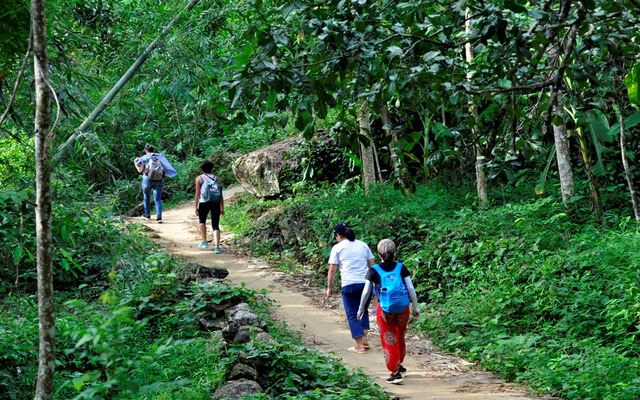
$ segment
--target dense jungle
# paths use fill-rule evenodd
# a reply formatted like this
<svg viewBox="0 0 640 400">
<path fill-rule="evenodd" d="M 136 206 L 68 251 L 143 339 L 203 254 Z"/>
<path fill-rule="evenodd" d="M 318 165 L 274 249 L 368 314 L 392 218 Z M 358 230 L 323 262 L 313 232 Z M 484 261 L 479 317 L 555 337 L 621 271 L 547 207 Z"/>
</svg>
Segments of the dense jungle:
<svg viewBox="0 0 640 400">
<path fill-rule="evenodd" d="M 7 0 L 0 2 L 0 386 L 0 399 L 213 399 L 239 359 L 249 359 L 267 374 L 253 399 L 387 399 L 392 397 L 362 371 L 307 345 L 274 315 L 266 293 L 221 281 L 206 286 L 192 277 L 193 265 L 159 245 L 142 221 L 141 177 L 133 163 L 148 142 L 166 157 L 179 174 L 165 179 L 163 199 L 166 212 L 194 199 L 194 182 L 203 160 L 211 160 L 224 188 L 242 187 L 221 219 L 224 249 L 265 259 L 283 273 L 303 277 L 311 286 L 325 288 L 333 225 L 345 220 L 372 249 L 384 237 L 395 241 L 399 257 L 411 271 L 422 313 L 410 322 L 410 331 L 429 339 L 444 352 L 464 357 L 507 381 L 525 385 L 532 395 L 568 399 L 640 399 L 640 210 L 635 186 L 640 185 L 640 0 L 360 0 L 290 1 L 238 0 Z M 199 324 L 212 307 L 229 301 L 249 303 L 275 341 L 228 343 Z M 243 179 L 237 159 L 280 142 L 290 146 L 273 175 Z"/>
</svg>

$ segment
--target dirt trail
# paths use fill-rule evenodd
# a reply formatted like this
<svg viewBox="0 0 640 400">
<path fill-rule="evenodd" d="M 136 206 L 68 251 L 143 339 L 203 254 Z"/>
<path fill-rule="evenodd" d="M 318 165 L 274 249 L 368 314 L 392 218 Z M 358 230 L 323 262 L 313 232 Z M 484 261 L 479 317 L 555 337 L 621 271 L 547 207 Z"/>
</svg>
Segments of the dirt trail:
<svg viewBox="0 0 640 400">
<path fill-rule="evenodd" d="M 224 233 L 224 216 L 222 220 L 222 254 L 214 254 L 212 246 L 204 250 L 197 247 L 200 240 L 192 201 L 178 207 L 164 211 L 162 224 L 137 218 L 132 219 L 143 223 L 158 234 L 153 236 L 170 252 L 205 266 L 221 265 L 229 270 L 229 278 L 236 286 L 245 283 L 246 287 L 258 290 L 266 289 L 270 298 L 276 301 L 275 313 L 288 327 L 302 333 L 306 345 L 311 345 L 326 353 L 333 353 L 347 365 L 362 368 L 366 374 L 374 378 L 385 389 L 400 399 L 475 400 L 520 400 L 537 398 L 527 395 L 526 391 L 494 378 L 487 373 L 474 369 L 472 364 L 455 357 L 434 352 L 433 346 L 428 340 L 409 334 L 407 344 L 408 353 L 404 363 L 407 369 L 403 385 L 390 385 L 383 381 L 389 374 L 385 367 L 376 323 L 372 320 L 371 349 L 362 355 L 349 352 L 347 348 L 353 345 L 344 314 L 340 307 L 340 296 L 326 299 L 323 289 L 309 287 L 303 278 L 295 278 L 273 270 L 265 262 L 247 257 L 230 246 L 232 238 Z M 241 189 L 225 191 L 225 198 L 230 200 L 235 192 Z"/>
</svg>

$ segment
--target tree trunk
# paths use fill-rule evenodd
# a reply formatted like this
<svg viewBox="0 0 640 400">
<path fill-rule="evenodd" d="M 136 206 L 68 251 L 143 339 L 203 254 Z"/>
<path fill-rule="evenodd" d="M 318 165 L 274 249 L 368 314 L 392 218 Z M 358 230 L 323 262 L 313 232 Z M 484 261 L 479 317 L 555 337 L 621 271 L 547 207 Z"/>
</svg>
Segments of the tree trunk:
<svg viewBox="0 0 640 400">
<path fill-rule="evenodd" d="M 555 107 L 555 115 L 560 118 L 553 119 L 562 121 L 560 126 L 553 122 L 553 129 L 556 148 L 556 156 L 561 187 L 562 198 L 564 202 L 572 199 L 575 193 L 572 169 L 570 159 L 569 150 L 565 118 L 562 95 L 562 91 L 558 91 L 555 97 L 556 102 Z"/>
<path fill-rule="evenodd" d="M 180 18 L 185 11 L 190 11 L 200 0 L 192 0 L 183 11 L 178 14 L 163 30 L 159 38 L 155 39 L 139 57 L 119 80 L 113 88 L 109 91 L 83 123 L 75 131 L 64 144 L 60 146 L 55 157 L 56 162 L 60 160 L 74 145 L 76 140 L 84 133 L 104 110 L 108 104 L 141 67 L 151 53 L 157 46 L 162 38 L 164 38 Z"/>
<path fill-rule="evenodd" d="M 593 210 L 595 210 L 597 214 L 598 219 L 602 225 L 604 224 L 603 211 L 601 205 L 599 191 L 599 187 L 596 176 L 591 170 L 591 160 L 588 154 L 587 144 L 585 139 L 583 133 L 580 133 L 575 136 L 578 136 L 580 151 L 585 170 L 587 174 L 591 195 L 593 206 Z"/>
<path fill-rule="evenodd" d="M 475 167 L 477 186 L 478 202 L 480 206 L 485 206 L 488 201 L 488 197 L 487 184 L 488 178 L 484 168 L 486 161 L 484 151 L 479 143 L 479 136 L 480 134 L 478 125 L 474 123 L 472 130 L 474 139 L 477 143 L 474 145 L 475 163 Z M 478 119 L 478 112 L 474 97 L 471 95 L 469 102 L 469 112 L 474 117 L 474 121 Z M 465 47 L 466 60 L 469 65 L 473 60 L 474 56 L 473 49 L 470 42 L 466 42 Z M 471 13 L 469 7 L 466 10 L 466 15 L 465 30 L 467 35 L 470 35 L 472 30 L 471 28 L 472 22 L 470 17 Z M 467 74 L 467 80 L 471 80 L 470 74 Z"/>
<path fill-rule="evenodd" d="M 406 187 L 404 169 L 400 162 L 397 152 L 397 136 L 388 128 L 384 128 L 391 126 L 390 116 L 388 107 L 386 103 L 382 102 L 380 104 L 380 111 L 383 128 L 386 136 L 390 138 L 389 146 L 390 162 L 398 183 L 403 190 Z"/>
<path fill-rule="evenodd" d="M 36 197 L 36 229 L 37 247 L 36 251 L 37 269 L 39 325 L 39 363 L 36 390 L 34 400 L 48 400 L 52 398 L 55 366 L 55 325 L 52 274 L 52 237 L 51 220 L 52 200 L 50 176 L 50 154 L 49 150 L 51 93 L 49 81 L 45 0 L 31 0 L 31 28 L 33 41 L 36 108 L 34 125 L 35 133 Z"/>
<path fill-rule="evenodd" d="M 366 138 L 364 142 L 360 142 L 361 155 L 363 178 L 363 185 L 365 190 L 372 184 L 376 183 L 375 160 L 372 137 L 371 136 L 370 119 L 369 110 L 363 99 L 359 101 L 360 106 L 358 112 L 359 124 L 359 133 Z"/>
<path fill-rule="evenodd" d="M 630 172 L 628 160 L 626 153 L 625 132 L 626 134 L 625 121 L 625 117 L 622 103 L 618 101 L 620 132 L 619 143 L 620 141 L 621 155 L 622 161 L 625 172 L 627 182 L 630 192 L 632 203 L 634 213 L 636 221 L 640 221 L 640 209 L 638 203 L 637 196 L 634 185 L 632 176 Z"/>
</svg>

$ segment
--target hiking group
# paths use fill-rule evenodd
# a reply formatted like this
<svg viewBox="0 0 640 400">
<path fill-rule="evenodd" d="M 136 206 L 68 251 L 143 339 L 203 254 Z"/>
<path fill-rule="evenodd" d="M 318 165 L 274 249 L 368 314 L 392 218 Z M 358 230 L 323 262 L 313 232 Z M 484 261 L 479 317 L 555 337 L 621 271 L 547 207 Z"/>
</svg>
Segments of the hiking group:
<svg viewBox="0 0 640 400">
<path fill-rule="evenodd" d="M 334 238 L 338 243 L 332 247 L 328 263 L 327 296 L 333 296 L 333 284 L 338 270 L 340 270 L 342 299 L 352 337 L 356 344 L 347 350 L 363 355 L 370 347 L 368 336 L 370 325 L 368 309 L 373 293 L 377 302 L 372 313 L 376 316 L 380 331 L 380 337 L 386 365 L 391 374 L 386 382 L 396 384 L 403 382 L 402 373 L 407 371 L 402 365 L 406 353 L 405 334 L 410 316 L 409 305 L 411 304 L 414 318 L 420 317 L 417 298 L 407 267 L 395 260 L 396 246 L 394 242 L 388 239 L 381 240 L 377 246 L 377 253 L 382 262 L 376 263 L 373 254 L 367 244 L 357 239 L 352 229 L 344 222 L 340 222 L 333 228 Z M 199 229 L 202 241 L 197 247 L 208 248 L 206 223 L 210 213 L 213 232 L 214 253 L 220 253 L 220 217 L 224 215 L 224 202 L 221 186 L 218 177 L 212 174 L 214 164 L 206 159 L 200 166 L 201 174 L 195 178 L 195 212 L 199 220 Z M 161 199 L 165 176 L 174 177 L 178 174 L 166 158 L 147 143 L 144 147 L 145 154 L 135 158 L 134 163 L 138 171 L 142 174 L 143 218 L 149 221 L 151 206 L 151 191 L 153 195 L 158 223 L 162 223 L 162 203 Z"/>
<path fill-rule="evenodd" d="M 211 214 L 211 225 L 213 229 L 214 253 L 220 253 L 220 232 L 219 225 L 220 217 L 224 215 L 224 203 L 221 186 L 218 177 L 212 174 L 213 164 L 210 160 L 204 160 L 200 166 L 201 174 L 195 178 L 195 212 L 199 220 L 199 229 L 202 240 L 198 247 L 203 248 L 208 247 L 206 223 L 209 214 Z M 143 195 L 143 219 L 150 220 L 151 208 L 151 195 L 153 191 L 153 198 L 156 210 L 157 223 L 162 223 L 162 194 L 164 186 L 164 177 L 177 177 L 177 172 L 171 165 L 164 155 L 157 153 L 155 147 L 148 143 L 144 147 L 144 155 L 134 158 L 134 165 L 142 177 L 141 187 Z"/>
<path fill-rule="evenodd" d="M 403 382 L 402 373 L 407 372 L 402 364 L 406 353 L 405 334 L 410 316 L 409 303 L 412 307 L 412 313 L 415 318 L 420 317 L 416 293 L 411 280 L 409 270 L 401 262 L 395 262 L 396 245 L 392 240 L 384 239 L 377 244 L 377 253 L 382 261 L 376 264 L 372 253 L 367 244 L 355 238 L 355 232 L 344 222 L 339 222 L 333 229 L 335 239 L 338 243 L 332 247 L 328 262 L 329 266 L 327 278 L 327 297 L 333 296 L 333 285 L 337 270 L 340 269 L 342 299 L 352 337 L 357 344 L 347 350 L 363 355 L 370 347 L 368 336 L 370 326 L 368 308 L 373 292 L 377 293 L 377 305 L 374 312 L 378 322 L 386 367 L 390 372 L 390 377 L 385 380 L 389 383 L 398 384 Z"/>
</svg>

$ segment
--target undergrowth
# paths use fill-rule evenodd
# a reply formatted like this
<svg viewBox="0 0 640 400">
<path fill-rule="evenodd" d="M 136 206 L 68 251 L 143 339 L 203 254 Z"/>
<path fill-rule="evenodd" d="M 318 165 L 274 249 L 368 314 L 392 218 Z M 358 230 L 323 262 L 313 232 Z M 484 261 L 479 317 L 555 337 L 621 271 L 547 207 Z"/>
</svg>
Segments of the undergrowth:
<svg viewBox="0 0 640 400">
<path fill-rule="evenodd" d="M 331 226 L 342 219 L 352 225 L 357 237 L 373 248 L 381 238 L 392 238 L 398 246 L 398 258 L 410 268 L 420 300 L 428 313 L 420 318 L 414 328 L 428 333 L 437 344 L 446 350 L 467 356 L 508 379 L 527 383 L 536 390 L 569 399 L 640 399 L 640 344 L 637 339 L 640 324 L 640 262 L 638 225 L 627 217 L 608 215 L 606 227 L 591 220 L 589 210 L 581 210 L 574 204 L 568 209 L 553 197 L 532 198 L 512 188 L 503 192 L 504 202 L 485 209 L 474 206 L 472 188 L 453 188 L 436 182 L 407 197 L 387 187 L 378 186 L 366 193 L 356 187 L 341 186 L 280 201 L 257 201 L 246 196 L 238 209 L 227 216 L 227 225 L 240 235 L 270 239 L 259 246 L 253 241 L 252 250 L 270 255 L 274 260 L 292 254 L 313 273 L 317 284 L 324 285 L 327 256 L 332 245 Z M 284 266 L 292 270 L 290 258 Z"/>
<path fill-rule="evenodd" d="M 240 352 L 272 365 L 270 379 L 274 383 L 254 399 L 339 399 L 356 397 L 381 400 L 389 396 L 361 372 L 345 368 L 337 359 L 300 344 L 299 337 L 269 317 L 269 304 L 263 294 L 245 288 L 219 284 L 188 283 L 189 265 L 157 249 L 144 234 L 140 226 L 124 224 L 112 216 L 108 204 L 87 204 L 68 195 L 64 203 L 54 208 L 55 272 L 56 366 L 54 399 L 154 399 L 207 400 L 225 382 Z M 0 275 L 2 294 L 0 307 L 0 398 L 15 400 L 33 399 L 38 367 L 38 313 L 33 254 L 26 251 L 2 256 L 3 262 L 15 264 Z M 224 302 L 229 299 L 248 302 L 266 323 L 277 344 L 257 344 L 229 345 L 219 335 L 201 328 L 200 319 L 206 315 L 207 304 Z M 36 244 L 30 234 L 32 223 L 24 192 L 1 192 L 0 199 L 1 230 L 13 248 L 30 249 Z"/>
</svg>

